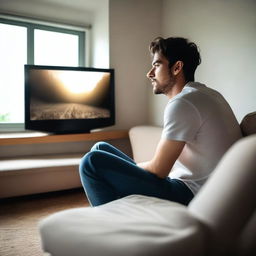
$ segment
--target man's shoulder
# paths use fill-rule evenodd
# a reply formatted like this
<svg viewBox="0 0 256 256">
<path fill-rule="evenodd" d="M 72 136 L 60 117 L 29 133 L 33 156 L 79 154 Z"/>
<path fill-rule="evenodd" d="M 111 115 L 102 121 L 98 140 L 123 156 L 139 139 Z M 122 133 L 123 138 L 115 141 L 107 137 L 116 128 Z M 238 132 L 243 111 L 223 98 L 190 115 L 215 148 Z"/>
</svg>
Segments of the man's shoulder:
<svg viewBox="0 0 256 256">
<path fill-rule="evenodd" d="M 207 102 L 208 103 L 214 104 L 225 101 L 224 97 L 217 91 L 212 88 L 209 87 L 204 84 L 197 82 L 190 82 L 184 86 L 183 90 L 172 99 L 171 98 L 170 102 L 176 103 L 179 101 L 185 101 L 188 103 L 200 108 L 203 106 L 208 106 Z"/>
<path fill-rule="evenodd" d="M 164 114 L 165 114 L 165 117 L 170 118 L 178 119 L 180 118 L 185 120 L 187 116 L 194 116 L 194 117 L 199 115 L 198 107 L 197 104 L 194 103 L 193 97 L 189 96 L 186 95 L 188 94 L 183 94 L 170 100 L 166 106 Z"/>
<path fill-rule="evenodd" d="M 206 87 L 206 85 L 196 82 L 189 82 L 183 87 L 182 91 L 175 96 L 169 101 L 171 102 L 184 99 L 189 99 L 201 94 L 201 91 L 206 91 L 211 90 L 210 88 Z"/>
</svg>

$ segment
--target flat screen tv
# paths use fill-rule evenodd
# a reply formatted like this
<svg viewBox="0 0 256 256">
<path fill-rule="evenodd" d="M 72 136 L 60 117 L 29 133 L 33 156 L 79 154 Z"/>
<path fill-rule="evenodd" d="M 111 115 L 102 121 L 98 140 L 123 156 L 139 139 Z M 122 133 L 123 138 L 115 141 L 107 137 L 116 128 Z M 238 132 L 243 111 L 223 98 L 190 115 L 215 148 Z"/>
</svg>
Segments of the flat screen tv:
<svg viewBox="0 0 256 256">
<path fill-rule="evenodd" d="M 25 65 L 25 129 L 59 134 L 72 133 L 87 133 L 94 129 L 114 125 L 115 121 L 114 86 L 114 69 L 106 69 L 79 67 L 45 66 L 33 65 Z"/>
</svg>

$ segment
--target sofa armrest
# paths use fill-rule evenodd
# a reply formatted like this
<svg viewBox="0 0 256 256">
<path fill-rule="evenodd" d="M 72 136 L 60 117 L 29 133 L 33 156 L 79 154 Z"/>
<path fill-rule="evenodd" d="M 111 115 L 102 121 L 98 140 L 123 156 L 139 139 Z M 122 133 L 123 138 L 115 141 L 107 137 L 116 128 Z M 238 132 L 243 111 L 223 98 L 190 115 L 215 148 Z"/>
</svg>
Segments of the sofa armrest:
<svg viewBox="0 0 256 256">
<path fill-rule="evenodd" d="M 255 211 L 256 205 L 255 195 L 256 179 L 256 174 L 255 170 L 256 162 L 256 135 L 252 135 L 245 138 L 241 139 L 232 146 L 223 157 L 217 166 L 210 178 L 205 184 L 189 205 L 189 211 L 210 228 L 216 241 L 214 241 L 213 247 L 217 249 L 225 250 L 226 247 L 231 249 L 239 235 L 243 230 Z M 215 251 L 212 255 L 223 255 Z"/>
<path fill-rule="evenodd" d="M 151 126 L 137 126 L 130 129 L 129 134 L 133 155 L 133 159 L 138 163 L 138 162 L 142 162 L 150 160 L 153 156 L 155 152 L 156 147 L 159 141 L 161 136 L 162 129 L 161 127 Z"/>
</svg>

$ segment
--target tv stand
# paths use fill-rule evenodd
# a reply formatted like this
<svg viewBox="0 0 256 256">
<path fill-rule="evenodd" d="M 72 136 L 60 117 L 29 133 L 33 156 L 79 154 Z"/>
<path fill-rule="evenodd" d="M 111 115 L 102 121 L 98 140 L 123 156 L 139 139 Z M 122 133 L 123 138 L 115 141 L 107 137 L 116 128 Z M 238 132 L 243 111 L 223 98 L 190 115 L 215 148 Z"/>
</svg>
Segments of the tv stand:
<svg viewBox="0 0 256 256">
<path fill-rule="evenodd" d="M 29 144 L 40 143 L 38 144 L 45 143 L 58 143 L 65 142 L 88 141 L 96 141 L 118 139 L 128 139 L 128 130 L 114 130 L 112 131 L 100 131 L 87 133 L 69 134 L 53 134 L 33 132 L 29 133 L 28 132 L 22 133 L 18 133 L 0 134 L 0 146 L 6 145 Z"/>
<path fill-rule="evenodd" d="M 127 130 L 118 130 L 114 131 L 94 131 L 90 133 L 78 134 L 53 135 L 45 133 L 32 132 L 0 134 L 0 142 L 1 152 L 12 153 L 6 157 L 2 155 L 0 161 L 0 198 L 4 198 L 25 195 L 77 188 L 81 186 L 78 169 L 79 164 L 81 159 L 86 152 L 91 144 L 98 141 L 108 141 L 121 147 L 127 155 L 131 155 L 130 147 Z M 76 150 L 70 150 L 68 145 L 77 146 Z M 48 152 L 47 148 L 53 148 L 52 152 Z M 80 148 L 83 148 L 81 153 Z"/>
</svg>

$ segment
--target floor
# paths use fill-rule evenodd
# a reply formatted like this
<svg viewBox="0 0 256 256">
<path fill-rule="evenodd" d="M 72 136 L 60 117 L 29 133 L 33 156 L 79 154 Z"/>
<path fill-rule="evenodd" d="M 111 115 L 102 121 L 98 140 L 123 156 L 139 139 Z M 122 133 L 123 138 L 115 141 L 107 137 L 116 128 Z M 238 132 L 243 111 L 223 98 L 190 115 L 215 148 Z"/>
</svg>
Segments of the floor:
<svg viewBox="0 0 256 256">
<path fill-rule="evenodd" d="M 46 256 L 47 254 L 43 253 L 41 249 L 40 238 L 37 226 L 39 221 L 50 214 L 66 209 L 81 207 L 85 207 L 89 205 L 84 193 L 83 189 L 77 189 L 65 191 L 48 193 L 36 195 L 21 197 L 0 200 L 0 256 Z"/>
</svg>

